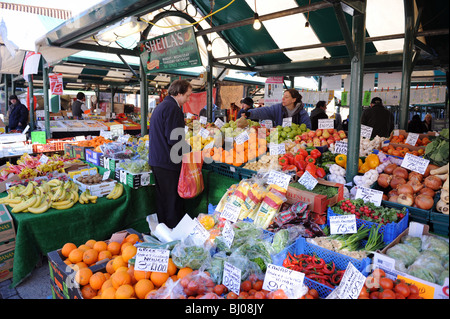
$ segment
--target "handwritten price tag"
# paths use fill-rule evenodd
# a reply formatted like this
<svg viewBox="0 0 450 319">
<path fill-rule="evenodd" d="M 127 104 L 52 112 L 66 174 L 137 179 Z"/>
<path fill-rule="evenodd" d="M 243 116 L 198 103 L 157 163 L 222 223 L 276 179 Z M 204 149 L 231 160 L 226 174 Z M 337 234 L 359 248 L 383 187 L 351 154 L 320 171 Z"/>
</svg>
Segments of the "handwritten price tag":
<svg viewBox="0 0 450 319">
<path fill-rule="evenodd" d="M 227 219 L 224 224 L 224 227 L 222 231 L 222 236 L 224 240 L 224 241 L 228 248 L 231 248 L 231 246 L 233 242 L 235 233 L 231 224 Z"/>
<path fill-rule="evenodd" d="M 199 135 L 205 139 L 209 137 L 210 133 L 209 131 L 203 128 L 202 127 L 199 131 Z"/>
<path fill-rule="evenodd" d="M 199 120 L 200 124 L 207 124 L 207 117 L 203 116 L 200 116 Z"/>
<path fill-rule="evenodd" d="M 364 285 L 366 278 L 352 263 L 348 263 L 348 265 L 345 271 L 340 284 L 339 283 L 339 288 L 338 295 L 340 299 L 358 299 L 360 293 Z"/>
<path fill-rule="evenodd" d="M 342 154 L 347 155 L 347 151 L 348 145 L 346 142 L 338 141 L 335 144 L 334 150 L 334 154 Z"/>
<path fill-rule="evenodd" d="M 219 117 L 214 123 L 219 129 L 225 124 Z"/>
<path fill-rule="evenodd" d="M 301 177 L 298 181 L 299 183 L 309 190 L 313 190 L 317 184 L 318 183 L 317 179 L 312 176 L 308 171 L 305 171 Z"/>
<path fill-rule="evenodd" d="M 292 126 L 292 117 L 286 117 L 288 118 L 283 118 L 282 127 L 288 127 Z"/>
<path fill-rule="evenodd" d="M 137 250 L 135 260 L 135 270 L 145 271 L 160 272 L 164 273 L 167 272 L 170 253 L 170 250 L 162 249 L 154 249 L 146 247 L 137 247 Z"/>
<path fill-rule="evenodd" d="M 370 139 L 372 134 L 373 128 L 365 125 L 361 124 L 361 134 L 360 132 L 361 137 L 369 138 Z"/>
<path fill-rule="evenodd" d="M 420 174 L 424 174 L 428 166 L 430 161 L 426 159 L 413 155 L 409 153 L 406 153 L 404 158 L 401 164 L 401 167 L 403 167 L 412 171 L 414 171 Z"/>
<path fill-rule="evenodd" d="M 240 291 L 241 275 L 242 270 L 229 263 L 225 261 L 224 264 L 222 283 L 226 287 L 231 291 L 239 295 Z"/>
<path fill-rule="evenodd" d="M 357 199 L 362 198 L 366 203 L 367 201 L 371 202 L 377 206 L 380 206 L 382 201 L 383 193 L 384 192 L 373 189 L 362 187 L 358 187 L 357 190 L 355 197 Z"/>
<path fill-rule="evenodd" d="M 285 143 L 275 144 L 271 143 L 269 146 L 270 151 L 270 155 L 281 155 L 286 153 L 286 150 Z"/>
<path fill-rule="evenodd" d="M 236 222 L 238 218 L 240 213 L 241 207 L 236 205 L 232 203 L 226 203 L 222 212 L 220 216 L 222 218 L 224 218 L 232 222 Z"/>
<path fill-rule="evenodd" d="M 296 271 L 272 264 L 268 264 L 263 284 L 263 289 L 270 291 L 273 291 L 278 289 L 289 290 L 297 290 L 302 287 L 304 279 L 305 274 L 301 272 Z"/>
<path fill-rule="evenodd" d="M 199 221 L 196 217 L 194 220 L 194 225 L 192 230 L 190 234 L 196 243 L 200 245 L 203 245 L 206 240 L 209 239 L 210 235 L 209 233 Z"/>
<path fill-rule="evenodd" d="M 244 132 L 238 135 L 235 139 L 236 144 L 239 145 L 243 144 L 244 143 L 249 139 L 249 135 L 248 134 L 245 130 Z"/>
<path fill-rule="evenodd" d="M 329 216 L 330 224 L 330 234 L 348 234 L 355 233 L 357 232 L 356 217 L 353 213 L 348 215 Z"/>
<path fill-rule="evenodd" d="M 334 129 L 334 120 L 332 119 L 319 119 L 318 122 L 318 129 Z"/>
<path fill-rule="evenodd" d="M 115 125 L 111 125 L 110 128 L 111 135 L 112 137 L 116 136 L 120 136 L 124 134 L 124 126 L 122 124 L 119 124 Z"/>
<path fill-rule="evenodd" d="M 415 146 L 415 144 L 416 144 L 419 137 L 419 134 L 415 133 L 409 133 L 406 139 L 405 143 L 410 145 Z"/>
<path fill-rule="evenodd" d="M 277 171 L 272 170 L 269 172 L 268 183 L 269 184 L 274 184 L 287 190 L 289 183 L 291 179 L 291 176 L 287 174 L 282 173 Z"/>
<path fill-rule="evenodd" d="M 48 162 L 49 158 L 44 154 L 42 154 L 39 160 L 40 163 L 45 164 Z"/>
<path fill-rule="evenodd" d="M 273 127 L 273 124 L 271 120 L 263 120 L 260 123 L 262 124 L 260 125 L 266 128 L 269 129 Z"/>
</svg>

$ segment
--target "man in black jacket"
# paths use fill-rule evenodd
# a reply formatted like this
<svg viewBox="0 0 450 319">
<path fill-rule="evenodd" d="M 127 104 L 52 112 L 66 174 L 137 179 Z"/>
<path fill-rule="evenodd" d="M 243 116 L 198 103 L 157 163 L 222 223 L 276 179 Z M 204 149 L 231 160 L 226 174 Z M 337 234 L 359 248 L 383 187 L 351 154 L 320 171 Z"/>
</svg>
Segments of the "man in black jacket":
<svg viewBox="0 0 450 319">
<path fill-rule="evenodd" d="M 8 122 L 9 131 L 17 131 L 22 132 L 25 128 L 28 122 L 28 118 L 29 114 L 28 110 L 20 101 L 16 95 L 11 95 L 9 99 L 11 103 L 9 107 L 9 124 Z"/>
<path fill-rule="evenodd" d="M 373 128 L 371 139 L 378 135 L 380 137 L 389 137 L 394 128 L 394 117 L 390 111 L 385 108 L 380 97 L 376 97 L 371 100 L 370 108 L 364 110 L 361 117 L 361 124 L 368 126 Z"/>
</svg>

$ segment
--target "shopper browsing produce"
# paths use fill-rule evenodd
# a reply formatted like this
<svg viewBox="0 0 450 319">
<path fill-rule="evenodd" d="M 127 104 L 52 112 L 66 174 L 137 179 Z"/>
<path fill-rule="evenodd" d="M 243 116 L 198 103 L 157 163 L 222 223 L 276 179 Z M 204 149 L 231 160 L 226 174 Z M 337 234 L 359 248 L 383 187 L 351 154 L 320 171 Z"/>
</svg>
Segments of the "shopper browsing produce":
<svg viewBox="0 0 450 319">
<path fill-rule="evenodd" d="M 74 119 L 82 119 L 82 115 L 87 109 L 87 108 L 84 103 L 85 99 L 85 94 L 82 92 L 78 92 L 76 98 L 77 98 L 75 102 L 72 105 L 72 112 Z"/>
<path fill-rule="evenodd" d="M 28 112 L 27 108 L 23 105 L 17 97 L 16 95 L 11 95 L 9 99 L 11 103 L 10 107 L 9 118 L 9 122 L 8 126 L 10 131 L 16 130 L 22 132 L 26 126 L 28 121 Z"/>
<path fill-rule="evenodd" d="M 318 128 L 318 120 L 321 119 L 328 119 L 328 117 L 326 113 L 327 106 L 325 101 L 318 101 L 316 105 L 316 107 L 311 113 L 311 117 L 310 115 L 311 121 L 312 130 L 317 130 Z"/>
<path fill-rule="evenodd" d="M 192 86 L 187 80 L 176 80 L 170 86 L 168 90 L 168 95 L 154 110 L 150 121 L 149 138 L 149 164 L 152 168 L 155 179 L 156 194 L 157 198 L 156 205 L 156 211 L 159 223 L 164 223 L 170 228 L 175 227 L 184 215 L 183 200 L 178 194 L 177 187 L 181 169 L 181 156 L 180 152 L 171 154 L 171 150 L 176 143 L 184 141 L 184 135 L 175 134 L 175 139 L 171 135 L 174 129 L 180 129 L 180 133 L 184 133 L 184 118 L 181 106 L 188 101 L 192 91 Z M 178 162 L 172 155 L 179 157 Z"/>
<path fill-rule="evenodd" d="M 370 108 L 363 111 L 361 118 L 361 124 L 368 126 L 373 128 L 371 138 L 373 138 L 377 135 L 381 137 L 389 137 L 394 128 L 394 118 L 391 112 L 385 108 L 380 97 L 376 97 L 371 100 Z"/>
<path fill-rule="evenodd" d="M 248 97 L 247 97 L 241 100 L 241 108 L 238 113 L 237 115 L 237 119 L 239 119 L 240 118 L 242 114 L 251 109 L 253 109 L 253 106 L 254 102 L 252 98 Z"/>
</svg>

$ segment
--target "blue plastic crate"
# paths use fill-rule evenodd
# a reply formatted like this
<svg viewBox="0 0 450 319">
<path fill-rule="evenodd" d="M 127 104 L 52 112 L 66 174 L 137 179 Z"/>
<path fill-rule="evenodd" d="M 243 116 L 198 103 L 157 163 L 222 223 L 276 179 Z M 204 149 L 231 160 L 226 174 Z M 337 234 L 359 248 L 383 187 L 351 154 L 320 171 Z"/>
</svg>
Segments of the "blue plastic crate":
<svg viewBox="0 0 450 319">
<path fill-rule="evenodd" d="M 209 164 L 213 172 L 217 173 L 221 175 L 229 177 L 235 179 L 240 180 L 239 172 L 238 171 L 238 167 L 229 164 L 218 162 L 214 162 L 210 164 Z"/>
<path fill-rule="evenodd" d="M 324 259 L 326 263 L 334 262 L 337 270 L 345 270 L 350 262 L 365 276 L 369 275 L 371 259 L 367 257 L 362 260 L 355 259 L 345 255 L 340 254 L 316 245 L 307 242 L 305 238 L 299 237 L 296 242 L 275 256 L 272 256 L 272 260 L 275 265 L 281 266 L 288 253 L 295 254 L 301 254 L 316 255 L 320 258 Z M 305 285 L 310 289 L 315 289 L 318 291 L 320 298 L 325 298 L 335 289 L 305 277 L 304 280 Z"/>
<path fill-rule="evenodd" d="M 383 200 L 382 203 L 383 206 L 395 208 L 400 210 L 404 208 L 408 209 L 409 213 L 409 217 L 410 221 L 413 221 L 424 224 L 428 224 L 430 220 L 430 211 L 432 210 L 424 210 L 416 207 L 408 206 L 397 203 L 392 202 Z"/>
<path fill-rule="evenodd" d="M 241 180 L 242 179 L 247 179 L 251 178 L 258 173 L 257 172 L 257 171 L 252 170 L 243 168 L 244 167 L 238 167 L 238 172 Z"/>
<path fill-rule="evenodd" d="M 385 225 L 381 225 L 378 233 L 383 234 L 383 240 L 386 245 L 390 243 L 408 227 L 409 213 L 408 209 L 406 209 L 406 215 L 397 223 L 393 222 Z M 363 224 L 365 228 L 371 229 L 372 226 L 378 226 L 378 223 L 376 223 L 356 218 L 356 222 L 358 230 Z M 327 211 L 327 225 L 330 226 L 329 217 L 332 216 L 336 216 L 339 214 L 334 213 L 334 211 L 329 207 Z"/>
</svg>

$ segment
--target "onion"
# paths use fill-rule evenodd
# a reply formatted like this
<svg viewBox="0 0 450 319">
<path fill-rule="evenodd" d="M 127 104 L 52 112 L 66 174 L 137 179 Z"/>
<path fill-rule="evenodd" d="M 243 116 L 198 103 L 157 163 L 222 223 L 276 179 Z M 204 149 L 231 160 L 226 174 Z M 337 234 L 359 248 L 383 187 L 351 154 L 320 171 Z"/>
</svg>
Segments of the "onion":
<svg viewBox="0 0 450 319">
<path fill-rule="evenodd" d="M 432 208 L 434 204 L 434 202 L 433 197 L 424 194 L 420 194 L 415 198 L 414 202 L 417 206 L 417 207 L 421 209 L 428 210 Z"/>
<path fill-rule="evenodd" d="M 435 191 L 430 188 L 426 187 L 423 187 L 419 192 L 419 194 L 423 194 L 428 195 L 432 197 L 436 196 L 435 195 Z"/>
<path fill-rule="evenodd" d="M 383 172 L 387 174 L 392 174 L 395 168 L 399 167 L 398 166 L 397 164 L 392 163 L 390 164 L 385 167 Z"/>
<path fill-rule="evenodd" d="M 386 201 L 390 198 L 385 194 L 383 194 L 382 199 L 382 200 Z"/>
<path fill-rule="evenodd" d="M 397 203 L 408 206 L 412 206 L 414 204 L 414 200 L 413 195 L 409 194 L 401 194 L 398 196 Z"/>
<path fill-rule="evenodd" d="M 433 164 L 429 164 L 426 169 L 425 173 L 424 174 L 423 173 L 424 177 L 428 177 L 430 174 L 430 172 L 431 170 L 439 168 L 439 166 Z"/>
<path fill-rule="evenodd" d="M 398 199 L 398 195 L 393 195 L 389 197 L 388 201 L 392 202 L 397 203 Z"/>
<path fill-rule="evenodd" d="M 417 180 L 418 182 L 422 182 L 424 177 L 423 175 L 417 172 L 416 172 L 413 171 L 409 173 L 408 179 L 411 180 Z"/>
<path fill-rule="evenodd" d="M 407 184 L 402 184 L 398 186 L 397 190 L 400 195 L 403 194 L 409 194 L 413 195 L 415 193 L 413 187 L 410 185 L 406 183 Z"/>
<path fill-rule="evenodd" d="M 397 195 L 399 195 L 397 189 L 391 189 L 393 190 L 389 191 L 388 195 L 389 197 L 395 195 L 399 196 Z"/>
<path fill-rule="evenodd" d="M 399 185 L 404 184 L 406 184 L 406 180 L 404 178 L 397 176 L 393 176 L 391 182 L 390 180 L 390 185 L 393 189 L 397 189 Z"/>
<path fill-rule="evenodd" d="M 429 175 L 431 176 L 426 177 L 424 181 L 424 185 L 427 187 L 431 188 L 432 190 L 436 191 L 440 189 L 442 185 L 442 180 L 439 178 L 433 175 Z"/>
<path fill-rule="evenodd" d="M 389 185 L 392 178 L 392 176 L 384 173 L 380 174 L 377 180 L 378 185 L 383 188 L 387 188 Z"/>
<path fill-rule="evenodd" d="M 408 172 L 405 168 L 401 167 L 396 167 L 393 171 L 392 175 L 401 177 L 406 180 L 407 178 L 408 180 Z"/>
<path fill-rule="evenodd" d="M 409 185 L 413 188 L 414 194 L 420 191 L 424 186 L 423 184 L 418 181 L 418 180 L 414 178 L 414 179 L 408 181 L 407 184 L 408 185 Z"/>
</svg>

